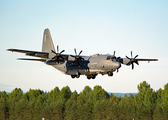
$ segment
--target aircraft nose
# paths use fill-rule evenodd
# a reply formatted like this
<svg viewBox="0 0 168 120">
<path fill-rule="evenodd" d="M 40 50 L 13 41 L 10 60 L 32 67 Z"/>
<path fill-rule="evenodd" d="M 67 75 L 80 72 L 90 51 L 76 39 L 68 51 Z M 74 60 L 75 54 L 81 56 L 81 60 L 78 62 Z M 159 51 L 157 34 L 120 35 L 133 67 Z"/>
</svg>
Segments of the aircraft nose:
<svg viewBox="0 0 168 120">
<path fill-rule="evenodd" d="M 118 65 L 119 63 L 119 67 L 118 68 L 122 67 L 121 66 L 121 63 L 119 61 Z"/>
<path fill-rule="evenodd" d="M 120 62 L 116 62 L 115 64 L 115 68 L 118 69 L 121 67 L 121 63 Z"/>
</svg>

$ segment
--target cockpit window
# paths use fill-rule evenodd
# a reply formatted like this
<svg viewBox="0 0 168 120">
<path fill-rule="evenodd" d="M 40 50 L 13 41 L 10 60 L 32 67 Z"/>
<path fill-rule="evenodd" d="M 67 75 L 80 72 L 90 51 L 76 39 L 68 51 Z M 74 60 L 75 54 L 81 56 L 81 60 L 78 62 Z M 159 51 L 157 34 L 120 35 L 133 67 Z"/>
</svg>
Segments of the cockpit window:
<svg viewBox="0 0 168 120">
<path fill-rule="evenodd" d="M 115 62 L 116 60 L 118 63 L 118 59 L 114 56 L 109 56 L 108 55 L 107 60 L 111 60 Z"/>
<path fill-rule="evenodd" d="M 108 56 L 107 59 L 108 60 L 112 59 L 112 56 Z"/>
</svg>

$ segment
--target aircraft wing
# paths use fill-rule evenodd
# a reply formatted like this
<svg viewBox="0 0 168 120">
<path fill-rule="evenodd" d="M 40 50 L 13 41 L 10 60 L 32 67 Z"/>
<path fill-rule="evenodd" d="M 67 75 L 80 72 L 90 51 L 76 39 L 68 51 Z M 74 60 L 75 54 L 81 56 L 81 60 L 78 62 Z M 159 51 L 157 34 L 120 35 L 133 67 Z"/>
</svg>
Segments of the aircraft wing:
<svg viewBox="0 0 168 120">
<path fill-rule="evenodd" d="M 44 58 L 48 58 L 49 54 L 50 53 L 43 52 L 31 51 L 27 50 L 13 49 L 7 49 L 7 51 L 17 52 L 21 53 L 25 53 L 27 55 L 31 56 Z"/>
<path fill-rule="evenodd" d="M 136 59 L 134 60 L 141 61 L 158 61 L 158 59 Z"/>
<path fill-rule="evenodd" d="M 46 62 L 46 59 L 35 59 L 23 58 L 18 58 L 18 60 L 24 60 L 37 61 Z"/>
</svg>

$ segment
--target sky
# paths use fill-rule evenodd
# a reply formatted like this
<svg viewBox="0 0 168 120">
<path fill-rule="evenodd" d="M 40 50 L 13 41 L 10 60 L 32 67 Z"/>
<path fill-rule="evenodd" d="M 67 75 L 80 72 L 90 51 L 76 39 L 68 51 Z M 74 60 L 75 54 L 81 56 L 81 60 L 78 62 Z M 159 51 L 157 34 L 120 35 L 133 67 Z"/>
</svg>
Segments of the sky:
<svg viewBox="0 0 168 120">
<path fill-rule="evenodd" d="M 72 91 L 76 90 L 79 94 L 83 90 L 85 86 L 89 86 L 93 89 L 94 85 L 101 85 L 107 92 L 120 93 L 137 93 L 138 91 L 137 87 L 141 82 L 146 81 L 154 90 L 158 90 L 160 88 L 164 88 L 164 85 L 168 83 L 168 0 L 126 0 L 60 0 L 14 0 L 8 0 L 6 1 L 0 1 L 0 80 L 0 91 L 10 92 L 16 88 L 21 88 L 25 92 L 29 91 L 29 89 L 40 89 L 44 91 L 50 91 L 57 86 L 60 89 L 68 85 Z M 43 32 L 47 27 L 50 31 L 55 48 L 59 44 L 60 51 L 64 49 L 66 54 L 70 54 L 74 55 L 74 47 L 78 51 L 83 50 L 82 55 L 92 55 L 97 53 L 102 54 L 112 54 L 116 50 L 116 56 L 119 57 L 131 56 L 130 52 L 133 51 L 133 56 L 137 55 L 141 58 L 157 59 L 160 61 L 149 62 L 139 62 L 140 65 L 135 65 L 134 70 L 129 66 L 122 65 L 117 74 L 115 71 L 113 77 L 99 75 L 93 80 L 88 80 L 86 76 L 82 76 L 78 79 L 72 79 L 71 76 L 65 75 L 56 69 L 41 62 L 31 61 L 20 61 L 16 58 L 32 58 L 23 54 L 14 52 L 6 51 L 6 49 L 13 48 L 37 51 L 41 51 L 42 47 Z"/>
</svg>

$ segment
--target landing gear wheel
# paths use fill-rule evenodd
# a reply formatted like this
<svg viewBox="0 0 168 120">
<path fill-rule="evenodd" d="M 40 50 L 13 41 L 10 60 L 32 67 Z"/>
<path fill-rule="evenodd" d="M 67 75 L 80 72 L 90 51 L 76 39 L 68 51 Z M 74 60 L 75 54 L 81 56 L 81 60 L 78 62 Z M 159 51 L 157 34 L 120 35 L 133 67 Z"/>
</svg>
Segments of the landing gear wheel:
<svg viewBox="0 0 168 120">
<path fill-rule="evenodd" d="M 75 75 L 71 75 L 71 79 L 72 77 L 73 79 L 77 76 Z"/>
<path fill-rule="evenodd" d="M 113 72 L 108 72 L 108 74 L 107 72 L 108 76 L 113 76 Z"/>
<path fill-rule="evenodd" d="M 96 76 L 95 75 L 91 78 L 94 79 L 95 79 Z"/>
<path fill-rule="evenodd" d="M 97 75 L 98 74 L 90 74 L 92 75 L 88 75 L 87 78 L 87 79 L 91 80 L 89 79 L 95 79 Z"/>
<path fill-rule="evenodd" d="M 77 75 L 76 78 L 79 78 L 80 76 L 81 75 Z"/>
</svg>

